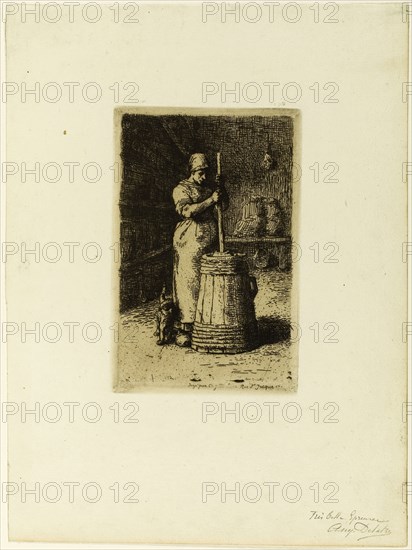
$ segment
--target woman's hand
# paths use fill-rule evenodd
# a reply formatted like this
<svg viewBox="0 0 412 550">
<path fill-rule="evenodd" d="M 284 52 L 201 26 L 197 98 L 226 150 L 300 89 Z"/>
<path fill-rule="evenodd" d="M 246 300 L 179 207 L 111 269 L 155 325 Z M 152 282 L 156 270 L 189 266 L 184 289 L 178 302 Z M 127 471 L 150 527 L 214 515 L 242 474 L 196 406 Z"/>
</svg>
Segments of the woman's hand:
<svg viewBox="0 0 412 550">
<path fill-rule="evenodd" d="M 221 200 L 222 196 L 221 190 L 219 189 L 215 190 L 211 196 L 214 203 L 216 204 Z"/>
</svg>

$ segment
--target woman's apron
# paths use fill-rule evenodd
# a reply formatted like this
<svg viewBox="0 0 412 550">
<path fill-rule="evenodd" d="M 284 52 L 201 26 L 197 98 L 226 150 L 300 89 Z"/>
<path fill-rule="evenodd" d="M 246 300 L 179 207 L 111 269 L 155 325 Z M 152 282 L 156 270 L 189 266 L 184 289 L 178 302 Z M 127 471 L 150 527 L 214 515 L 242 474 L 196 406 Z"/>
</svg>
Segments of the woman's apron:
<svg viewBox="0 0 412 550">
<path fill-rule="evenodd" d="M 195 317 L 200 283 L 200 262 L 203 255 L 217 249 L 217 224 L 213 214 L 214 206 L 210 207 L 199 215 L 189 218 L 183 218 L 182 210 L 185 205 L 202 202 L 211 196 L 212 191 L 208 188 L 190 182 L 184 181 L 178 184 L 172 193 L 177 212 L 182 218 L 175 228 L 173 243 L 174 252 L 173 275 L 173 299 L 179 315 L 178 324 L 182 329 L 190 330 Z"/>
</svg>

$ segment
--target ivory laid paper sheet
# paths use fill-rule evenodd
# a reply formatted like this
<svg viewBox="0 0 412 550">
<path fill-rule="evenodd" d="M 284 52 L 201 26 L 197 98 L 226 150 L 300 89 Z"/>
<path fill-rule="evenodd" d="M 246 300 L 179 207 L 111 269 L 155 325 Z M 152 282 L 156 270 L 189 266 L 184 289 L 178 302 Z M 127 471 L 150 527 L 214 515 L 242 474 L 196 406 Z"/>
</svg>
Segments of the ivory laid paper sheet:
<svg viewBox="0 0 412 550">
<path fill-rule="evenodd" d="M 408 246 L 407 225 L 407 135 L 409 3 L 149 2 L 83 2 L 3 2 L 6 68 L 2 89 L 6 144 L 2 171 L 5 220 L 2 249 L 5 278 L 5 313 L 1 337 L 7 349 L 7 368 L 3 372 L 2 438 L 7 445 L 2 485 L 3 547 L 40 542 L 96 543 L 378 547 L 406 545 L 407 533 L 407 343 L 410 334 L 406 303 Z"/>
</svg>

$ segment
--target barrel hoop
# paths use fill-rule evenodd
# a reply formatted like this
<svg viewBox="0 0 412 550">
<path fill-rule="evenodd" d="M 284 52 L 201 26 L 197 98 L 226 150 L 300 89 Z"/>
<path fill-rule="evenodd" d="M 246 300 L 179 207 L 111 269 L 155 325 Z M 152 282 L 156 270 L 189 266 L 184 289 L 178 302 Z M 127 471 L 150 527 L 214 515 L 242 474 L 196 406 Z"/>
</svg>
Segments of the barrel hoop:
<svg viewBox="0 0 412 550">
<path fill-rule="evenodd" d="M 233 346 L 229 344 L 221 346 L 216 346 L 212 344 L 205 344 L 199 345 L 195 343 L 192 343 L 192 348 L 196 351 L 201 353 L 230 354 L 235 354 L 250 351 L 257 347 L 257 343 L 248 343 L 244 345 Z"/>
</svg>

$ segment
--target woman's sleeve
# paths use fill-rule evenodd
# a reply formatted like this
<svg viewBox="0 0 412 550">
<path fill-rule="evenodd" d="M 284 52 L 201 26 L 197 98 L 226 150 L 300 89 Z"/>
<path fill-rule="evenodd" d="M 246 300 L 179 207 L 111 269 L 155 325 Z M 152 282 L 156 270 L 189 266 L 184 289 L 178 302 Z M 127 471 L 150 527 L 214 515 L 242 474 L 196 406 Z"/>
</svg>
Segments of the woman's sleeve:
<svg viewBox="0 0 412 550">
<path fill-rule="evenodd" d="M 192 204 L 192 201 L 187 190 L 181 185 L 177 185 L 173 191 L 173 199 L 177 213 L 181 216 L 183 216 L 182 211 L 183 207 L 188 204 Z"/>
</svg>

